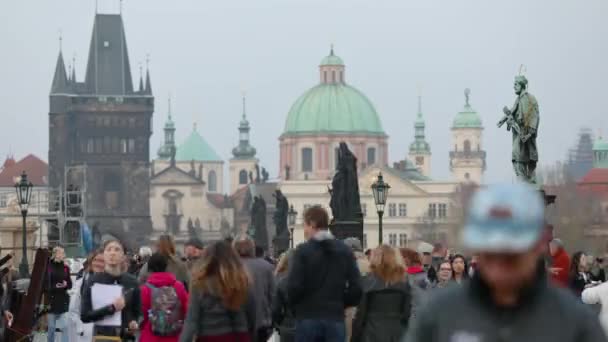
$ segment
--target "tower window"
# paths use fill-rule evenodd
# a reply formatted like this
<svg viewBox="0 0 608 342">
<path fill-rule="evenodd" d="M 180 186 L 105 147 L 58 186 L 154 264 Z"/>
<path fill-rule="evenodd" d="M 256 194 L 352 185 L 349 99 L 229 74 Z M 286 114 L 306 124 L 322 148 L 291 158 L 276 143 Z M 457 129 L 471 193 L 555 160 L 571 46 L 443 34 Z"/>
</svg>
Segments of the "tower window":
<svg viewBox="0 0 608 342">
<path fill-rule="evenodd" d="M 302 151 L 302 171 L 305 172 L 312 172 L 313 170 L 313 153 L 312 148 L 303 148 Z"/>
<path fill-rule="evenodd" d="M 469 140 L 465 140 L 464 142 L 464 146 L 463 146 L 465 154 L 466 153 L 470 153 L 471 151 L 471 144 Z"/>
<path fill-rule="evenodd" d="M 326 83 L 328 82 L 327 73 L 327 71 L 323 71 L 323 82 Z"/>
<path fill-rule="evenodd" d="M 332 83 L 336 83 L 336 73 L 334 69 L 332 72 Z"/>
<path fill-rule="evenodd" d="M 372 147 L 371 147 L 367 149 L 367 164 L 370 165 L 374 165 L 376 162 L 376 148 Z"/>
<path fill-rule="evenodd" d="M 210 170 L 208 174 L 208 188 L 209 192 L 216 192 L 217 190 L 217 178 L 216 173 L 214 170 Z"/>
<path fill-rule="evenodd" d="M 241 170 L 239 173 L 239 184 L 244 185 L 242 184 L 247 184 L 248 179 L 248 175 L 246 170 Z"/>
</svg>

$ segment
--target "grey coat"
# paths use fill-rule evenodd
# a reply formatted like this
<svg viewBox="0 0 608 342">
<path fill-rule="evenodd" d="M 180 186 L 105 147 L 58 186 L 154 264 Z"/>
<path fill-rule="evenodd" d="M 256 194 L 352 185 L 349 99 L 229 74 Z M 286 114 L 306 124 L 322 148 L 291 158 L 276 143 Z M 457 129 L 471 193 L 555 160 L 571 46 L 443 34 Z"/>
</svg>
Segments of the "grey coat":
<svg viewBox="0 0 608 342">
<path fill-rule="evenodd" d="M 256 306 L 256 329 L 272 327 L 272 314 L 271 309 L 273 297 L 275 293 L 275 281 L 273 272 L 274 270 L 273 266 L 265 260 L 261 258 L 242 258 L 242 261 L 250 275 L 252 282 L 254 295 Z"/>
</svg>

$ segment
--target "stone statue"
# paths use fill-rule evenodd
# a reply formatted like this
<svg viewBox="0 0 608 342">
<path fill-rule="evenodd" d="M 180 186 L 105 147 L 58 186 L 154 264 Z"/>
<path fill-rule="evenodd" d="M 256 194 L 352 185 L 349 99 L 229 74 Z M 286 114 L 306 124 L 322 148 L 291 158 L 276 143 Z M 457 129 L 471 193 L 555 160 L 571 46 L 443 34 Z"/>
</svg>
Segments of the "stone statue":
<svg viewBox="0 0 608 342">
<path fill-rule="evenodd" d="M 288 217 L 289 205 L 286 197 L 282 194 L 281 190 L 277 189 L 273 195 L 276 201 L 274 214 L 273 219 L 276 229 L 276 237 L 289 237 L 288 226 Z"/>
<path fill-rule="evenodd" d="M 258 164 L 255 164 L 255 173 L 256 171 L 255 183 L 258 184 L 261 182 L 260 172 L 260 168 Z"/>
<path fill-rule="evenodd" d="M 538 161 L 538 152 L 536 144 L 536 139 L 538 134 L 539 122 L 539 110 L 538 103 L 534 96 L 527 92 L 528 81 L 524 76 L 520 75 L 515 77 L 514 88 L 517 97 L 512 108 L 504 107 L 503 111 L 505 115 L 498 123 L 498 128 L 506 123 L 508 131 L 512 131 L 512 163 L 516 176 L 521 180 L 532 184 L 536 184 L 535 172 Z"/>
<path fill-rule="evenodd" d="M 254 182 L 253 176 L 253 172 L 251 171 L 250 170 L 248 174 L 249 178 L 250 184 L 253 184 Z"/>
<path fill-rule="evenodd" d="M 256 196 L 254 199 L 251 210 L 251 223 L 253 230 L 253 238 L 257 247 L 258 246 L 267 249 L 268 245 L 268 237 L 266 225 L 266 204 L 264 199 L 260 196 Z"/>
<path fill-rule="evenodd" d="M 269 174 L 265 168 L 263 166 L 261 171 L 262 177 L 262 183 L 267 183 L 269 179 Z"/>
<path fill-rule="evenodd" d="M 359 193 L 357 170 L 357 160 L 344 141 L 339 144 L 338 159 L 338 164 L 337 171 L 332 181 L 332 187 L 329 191 L 331 196 L 330 205 L 332 212 L 334 221 L 353 221 L 357 219 L 361 212 L 361 207 Z"/>
</svg>

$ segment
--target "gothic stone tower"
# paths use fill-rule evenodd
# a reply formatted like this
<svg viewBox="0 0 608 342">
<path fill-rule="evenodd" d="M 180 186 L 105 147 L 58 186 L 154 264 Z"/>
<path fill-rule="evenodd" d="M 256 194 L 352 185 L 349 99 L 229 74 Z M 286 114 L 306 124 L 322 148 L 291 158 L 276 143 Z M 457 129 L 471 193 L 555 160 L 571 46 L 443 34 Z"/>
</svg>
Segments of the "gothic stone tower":
<svg viewBox="0 0 608 342">
<path fill-rule="evenodd" d="M 149 71 L 146 76 L 145 87 L 141 78 L 139 90 L 134 91 L 122 17 L 115 14 L 97 14 L 95 18 L 84 82 L 77 82 L 75 73 L 67 77 L 61 51 L 58 58 L 50 96 L 49 127 L 49 182 L 51 187 L 60 188 L 72 184 L 83 187 L 75 180 L 83 175 L 78 172 L 69 173 L 65 182 L 64 173 L 67 167 L 83 166 L 86 171 L 86 220 L 89 226 L 101 233 L 111 233 L 119 236 L 130 235 L 129 244 L 138 244 L 143 242 L 151 227 L 149 203 L 149 139 L 152 132 L 152 117 L 154 106 Z"/>
</svg>

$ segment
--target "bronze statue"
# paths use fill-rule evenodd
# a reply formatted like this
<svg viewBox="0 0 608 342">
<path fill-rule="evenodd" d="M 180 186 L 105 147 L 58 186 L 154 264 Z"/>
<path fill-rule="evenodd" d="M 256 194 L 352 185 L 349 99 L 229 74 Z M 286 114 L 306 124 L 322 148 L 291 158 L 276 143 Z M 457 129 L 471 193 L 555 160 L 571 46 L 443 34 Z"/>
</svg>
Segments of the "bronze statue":
<svg viewBox="0 0 608 342">
<path fill-rule="evenodd" d="M 515 76 L 514 89 L 517 97 L 512 108 L 504 107 L 503 111 L 505 115 L 498 123 L 498 127 L 503 126 L 506 122 L 508 131 L 512 131 L 512 163 L 516 176 L 521 180 L 532 184 L 536 184 L 535 172 L 538 161 L 538 152 L 536 144 L 536 139 L 538 134 L 539 122 L 539 109 L 537 100 L 533 95 L 527 92 L 528 84 L 528 80 L 523 75 Z"/>
<path fill-rule="evenodd" d="M 262 247 L 266 250 L 268 246 L 268 236 L 266 224 L 266 203 L 264 199 L 260 196 L 255 196 L 254 199 L 251 210 L 251 224 L 253 228 L 253 238 L 255 242 L 256 246 Z"/>
<path fill-rule="evenodd" d="M 357 172 L 357 159 L 349 149 L 346 143 L 341 142 L 339 146 L 337 171 L 332 181 L 332 187 L 329 191 L 331 196 L 330 205 L 332 212 L 334 221 L 355 221 L 361 212 Z"/>
</svg>

